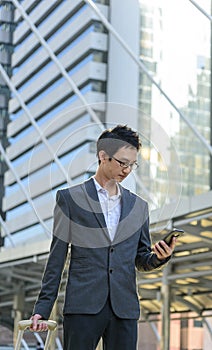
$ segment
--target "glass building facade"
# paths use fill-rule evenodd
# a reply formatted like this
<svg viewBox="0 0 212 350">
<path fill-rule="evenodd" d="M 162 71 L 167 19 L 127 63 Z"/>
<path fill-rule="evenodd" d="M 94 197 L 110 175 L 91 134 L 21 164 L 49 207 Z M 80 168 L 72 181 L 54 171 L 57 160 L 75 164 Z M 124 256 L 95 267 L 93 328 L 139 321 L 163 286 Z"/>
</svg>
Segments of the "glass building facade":
<svg viewBox="0 0 212 350">
<path fill-rule="evenodd" d="M 210 145 L 211 139 L 211 107 L 210 103 L 211 75 L 211 24 L 207 17 L 189 2 L 179 1 L 170 2 L 162 1 L 150 1 L 140 0 L 140 57 L 155 81 L 183 115 L 197 130 Z M 149 191 L 153 196 L 153 207 L 177 200 L 179 192 L 182 198 L 206 192 L 211 188 L 210 171 L 210 158 L 209 151 L 193 132 L 186 121 L 178 113 L 154 84 L 150 80 L 145 73 L 141 72 L 139 86 L 139 105 L 140 111 L 139 128 L 146 131 L 143 153 L 147 166 L 141 169 L 141 174 Z M 211 14 L 211 6 L 210 1 L 202 1 L 201 5 L 204 11 Z M 169 187 L 167 194 L 167 183 Z"/>
</svg>

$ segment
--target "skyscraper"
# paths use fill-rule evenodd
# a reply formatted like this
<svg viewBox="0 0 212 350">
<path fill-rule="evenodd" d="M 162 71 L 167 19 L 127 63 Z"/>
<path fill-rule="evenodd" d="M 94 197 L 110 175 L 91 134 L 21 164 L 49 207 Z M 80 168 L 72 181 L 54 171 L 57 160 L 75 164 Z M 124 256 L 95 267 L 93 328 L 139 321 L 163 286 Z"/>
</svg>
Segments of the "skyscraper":
<svg viewBox="0 0 212 350">
<path fill-rule="evenodd" d="M 175 201 L 179 192 L 182 198 L 206 192 L 210 189 L 210 155 L 207 148 L 201 142 L 191 129 L 191 124 L 210 145 L 211 124 L 210 119 L 210 73 L 211 67 L 210 50 L 211 36 L 210 21 L 189 2 L 185 3 L 181 1 L 169 3 L 162 1 L 150 1 L 140 0 L 140 14 L 141 18 L 140 37 L 140 56 L 155 81 L 175 105 L 176 110 L 167 99 L 142 71 L 140 75 L 139 96 L 140 117 L 138 126 L 142 131 L 142 125 L 147 130 L 144 145 L 143 155 L 149 165 L 141 168 L 141 174 L 150 193 L 154 195 L 155 203 L 162 205 L 168 201 Z M 202 5 L 205 11 L 210 14 L 210 3 L 206 0 Z M 158 133 L 161 133 L 160 138 L 164 142 L 163 152 L 160 151 Z M 202 30 L 197 30 L 196 22 L 200 26 Z M 167 197 L 167 182 L 170 187 Z"/>
<path fill-rule="evenodd" d="M 65 186 L 68 181 L 72 183 L 78 182 L 95 171 L 96 165 L 95 151 L 92 146 L 92 141 L 96 139 L 101 130 L 101 123 L 115 123 L 122 117 L 113 115 L 114 109 L 107 105 L 107 101 L 121 102 L 123 92 L 125 103 L 132 103 L 133 98 L 136 103 L 137 85 L 133 83 L 138 78 L 136 65 L 128 61 L 128 66 L 132 66 L 131 72 L 127 72 L 124 63 L 120 64 L 118 58 L 114 59 L 115 55 L 124 57 L 128 55 L 118 47 L 107 31 L 100 19 L 84 1 L 58 1 L 23 1 L 12 4 L 6 1 L 0 11 L 8 13 L 10 5 L 14 10 L 14 20 L 10 24 L 15 30 L 13 36 L 10 36 L 12 55 L 11 67 L 13 74 L 6 91 L 13 91 L 9 104 L 10 122 L 8 126 L 7 135 L 10 144 L 7 148 L 7 156 L 12 166 L 5 174 L 5 187 L 6 191 L 3 203 L 3 211 L 7 212 L 6 222 L 8 230 L 12 235 L 15 244 L 20 244 L 27 239 L 34 240 L 41 239 L 49 235 L 51 228 L 54 194 L 58 187 Z M 118 25 L 116 13 L 117 2 L 109 7 L 108 1 L 96 1 L 100 10 L 106 18 L 110 15 L 113 25 Z M 137 19 L 128 31 L 129 41 L 133 37 L 138 37 L 138 16 L 135 8 L 130 14 Z M 135 95 L 131 89 L 132 98 L 127 101 L 126 90 L 120 91 L 126 80 L 134 85 Z M 129 2 L 125 2 L 122 10 L 123 16 L 128 10 Z M 122 82 L 117 80 L 117 74 L 122 74 Z M 6 238 L 6 245 L 10 243 Z M 137 41 L 134 46 L 138 48 Z"/>
</svg>

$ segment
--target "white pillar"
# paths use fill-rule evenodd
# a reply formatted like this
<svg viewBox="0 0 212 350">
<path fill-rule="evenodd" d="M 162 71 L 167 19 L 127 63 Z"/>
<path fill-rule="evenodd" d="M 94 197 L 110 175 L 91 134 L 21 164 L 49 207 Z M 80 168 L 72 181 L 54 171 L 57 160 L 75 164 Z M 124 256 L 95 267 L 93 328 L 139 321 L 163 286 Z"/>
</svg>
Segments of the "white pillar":
<svg viewBox="0 0 212 350">
<path fill-rule="evenodd" d="M 161 292 L 161 296 L 162 306 L 161 310 L 162 316 L 162 329 L 161 340 L 160 349 L 163 350 L 169 350 L 170 342 L 170 287 L 168 279 L 168 277 L 170 273 L 170 265 L 168 265 L 164 268 L 163 273 L 162 283 Z"/>
<path fill-rule="evenodd" d="M 108 103 L 106 117 L 106 122 L 116 124 L 118 123 L 127 124 L 133 128 L 137 128 L 137 117 L 138 95 L 139 69 L 136 64 L 112 34 L 109 34 L 108 70 L 107 89 L 107 101 Z M 139 2 L 136 0 L 111 0 L 110 5 L 110 16 L 109 21 L 114 28 L 136 55 L 139 58 Z"/>
<path fill-rule="evenodd" d="M 24 291 L 24 290 L 21 286 L 17 288 L 17 292 L 14 296 L 13 303 L 14 323 L 13 341 L 15 346 L 15 344 L 17 339 L 18 329 L 18 323 L 23 317 L 25 300 Z"/>
</svg>

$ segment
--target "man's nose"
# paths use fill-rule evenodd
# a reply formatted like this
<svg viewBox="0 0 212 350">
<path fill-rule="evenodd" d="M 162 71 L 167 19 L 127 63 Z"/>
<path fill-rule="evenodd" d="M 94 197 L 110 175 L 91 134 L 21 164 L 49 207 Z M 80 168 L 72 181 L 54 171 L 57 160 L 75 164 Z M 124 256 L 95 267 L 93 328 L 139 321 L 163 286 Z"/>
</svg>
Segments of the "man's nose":
<svg viewBox="0 0 212 350">
<path fill-rule="evenodd" d="M 127 174 L 125 173 L 130 173 L 132 170 L 131 166 L 130 165 L 127 167 L 123 168 L 124 173 Z"/>
</svg>

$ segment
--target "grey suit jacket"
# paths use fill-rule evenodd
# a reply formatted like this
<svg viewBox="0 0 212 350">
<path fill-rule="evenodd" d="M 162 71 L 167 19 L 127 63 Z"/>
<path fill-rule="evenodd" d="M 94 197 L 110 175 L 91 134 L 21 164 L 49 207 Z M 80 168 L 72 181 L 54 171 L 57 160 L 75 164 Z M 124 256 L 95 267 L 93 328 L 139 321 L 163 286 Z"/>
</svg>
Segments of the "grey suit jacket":
<svg viewBox="0 0 212 350">
<path fill-rule="evenodd" d="M 57 197 L 54 215 L 54 224 L 53 237 L 49 257 L 43 277 L 41 290 L 35 305 L 33 314 L 37 313 L 48 319 L 58 293 L 61 277 L 66 259 L 69 245 L 71 244 L 71 254 L 68 278 L 65 297 L 64 314 L 72 313 L 77 314 L 96 314 L 102 309 L 108 297 L 110 297 L 113 310 L 118 317 L 134 319 L 139 319 L 139 303 L 137 298 L 135 267 L 141 271 L 148 271 L 162 266 L 168 260 L 160 261 L 151 250 L 151 243 L 149 233 L 149 226 L 148 207 L 146 202 L 138 196 L 121 186 L 121 216 L 113 242 L 111 242 L 99 201 L 93 179 L 91 178 L 83 183 L 57 192 Z"/>
</svg>

